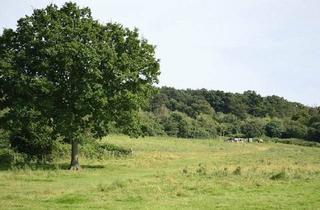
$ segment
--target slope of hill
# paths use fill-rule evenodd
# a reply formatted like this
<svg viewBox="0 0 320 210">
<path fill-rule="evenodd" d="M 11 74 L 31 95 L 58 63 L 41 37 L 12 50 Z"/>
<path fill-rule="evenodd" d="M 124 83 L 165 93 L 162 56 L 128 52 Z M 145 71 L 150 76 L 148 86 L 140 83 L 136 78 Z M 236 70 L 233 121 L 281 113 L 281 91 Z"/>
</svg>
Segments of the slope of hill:
<svg viewBox="0 0 320 210">
<path fill-rule="evenodd" d="M 320 205 L 320 158 L 319 154 L 320 148 L 270 143 L 259 144 L 255 143 L 246 144 L 228 143 L 218 139 L 210 140 L 198 140 L 152 137 L 133 139 L 122 136 L 111 136 L 101 141 L 131 147 L 134 151 L 132 156 L 119 158 L 110 156 L 99 160 L 85 159 L 81 156 L 83 170 L 79 172 L 62 170 L 68 160 L 62 160 L 61 164 L 53 165 L 46 169 L 33 169 L 0 171 L 0 203 L 1 209 L 133 209 L 279 209 L 317 209 Z"/>
</svg>

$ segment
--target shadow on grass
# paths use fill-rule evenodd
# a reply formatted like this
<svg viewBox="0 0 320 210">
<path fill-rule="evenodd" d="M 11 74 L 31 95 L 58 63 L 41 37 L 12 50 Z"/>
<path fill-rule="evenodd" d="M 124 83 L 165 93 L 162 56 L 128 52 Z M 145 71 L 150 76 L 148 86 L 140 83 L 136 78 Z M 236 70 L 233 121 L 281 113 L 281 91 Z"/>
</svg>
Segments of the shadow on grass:
<svg viewBox="0 0 320 210">
<path fill-rule="evenodd" d="M 103 165 L 81 165 L 81 168 L 84 169 L 88 168 L 89 169 L 101 169 L 106 167 Z"/>
<path fill-rule="evenodd" d="M 57 164 L 53 163 L 20 163 L 22 164 L 11 165 L 7 165 L 9 164 L 1 165 L 0 163 L 0 171 L 15 170 L 22 170 L 26 169 L 35 170 L 49 170 L 47 171 L 54 170 L 69 170 L 70 163 L 61 163 Z M 80 165 L 81 167 L 81 169 L 101 169 L 106 167 L 103 165 Z"/>
<path fill-rule="evenodd" d="M 7 165 L 1 165 L 0 163 L 0 171 L 5 171 L 10 169 L 11 167 Z"/>
</svg>

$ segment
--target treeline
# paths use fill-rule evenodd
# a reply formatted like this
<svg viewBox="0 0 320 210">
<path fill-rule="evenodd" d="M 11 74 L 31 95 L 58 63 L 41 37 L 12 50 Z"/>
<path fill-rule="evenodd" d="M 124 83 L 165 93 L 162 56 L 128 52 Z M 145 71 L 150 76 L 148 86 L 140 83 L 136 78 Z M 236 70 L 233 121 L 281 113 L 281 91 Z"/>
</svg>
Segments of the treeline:
<svg viewBox="0 0 320 210">
<path fill-rule="evenodd" d="M 246 91 L 242 94 L 202 89 L 198 90 L 180 90 L 168 87 L 163 87 L 158 89 L 158 93 L 151 98 L 149 105 L 140 113 L 141 129 L 142 135 L 150 136 L 157 135 L 166 135 L 187 138 L 208 138 L 218 136 L 216 135 L 227 136 L 258 137 L 265 135 L 270 137 L 285 138 L 298 138 L 315 141 L 320 141 L 320 107 L 309 107 L 299 103 L 294 102 L 290 102 L 279 96 L 269 96 L 263 97 L 253 91 Z"/>
<path fill-rule="evenodd" d="M 285 138 L 282 140 L 292 142 L 287 138 L 294 138 L 320 142 L 320 107 L 309 107 L 302 104 L 288 101 L 283 98 L 276 96 L 271 96 L 263 97 L 253 91 L 247 91 L 242 94 L 200 89 L 202 90 L 179 90 L 167 87 L 162 87 L 157 90 L 155 94 L 151 97 L 148 104 L 141 110 L 134 113 L 136 117 L 130 128 L 134 136 L 171 136 L 185 138 L 213 138 L 218 136 L 243 137 L 251 138 L 265 136 L 276 138 L 276 140 L 282 142 L 279 138 Z M 55 152 L 56 148 L 60 148 L 61 143 L 65 143 L 66 139 L 60 136 L 54 135 L 52 126 L 41 121 L 37 112 L 29 112 L 24 117 L 20 119 L 22 129 L 7 129 L 3 126 L 0 127 L 0 151 L 9 151 L 6 155 L 10 158 L 14 154 L 11 149 L 16 152 L 27 155 L 28 158 L 35 158 L 41 160 L 50 158 Z M 115 123 L 109 122 L 106 127 L 102 127 L 109 133 L 126 133 L 124 129 L 129 129 L 126 127 L 121 127 Z M 10 110 L 6 108 L 0 111 L 0 121 L 4 122 L 6 114 Z M 87 134 L 83 133 L 77 137 L 83 142 L 91 142 Z M 8 121 L 8 123 L 14 124 L 14 121 Z M 0 158 L 4 155 L 0 152 Z M 18 138 L 15 136 L 23 136 Z"/>
</svg>

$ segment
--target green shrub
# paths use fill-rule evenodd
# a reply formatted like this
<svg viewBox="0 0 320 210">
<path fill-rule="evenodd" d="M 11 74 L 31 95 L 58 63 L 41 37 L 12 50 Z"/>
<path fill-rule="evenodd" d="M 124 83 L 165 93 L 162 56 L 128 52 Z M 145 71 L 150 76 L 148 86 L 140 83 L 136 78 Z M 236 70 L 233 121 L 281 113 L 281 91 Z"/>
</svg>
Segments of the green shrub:
<svg viewBox="0 0 320 210">
<path fill-rule="evenodd" d="M 284 131 L 282 135 L 283 138 L 300 138 L 302 139 L 306 137 L 307 135 L 307 130 L 306 126 L 305 126 L 297 121 L 293 121 L 291 120 L 284 123 Z"/>
<path fill-rule="evenodd" d="M 198 126 L 195 124 L 188 133 L 189 133 L 188 138 L 193 138 L 206 139 L 211 137 L 211 135 L 205 128 Z"/>
<path fill-rule="evenodd" d="M 49 161 L 53 150 L 52 138 L 48 135 L 39 131 L 37 133 L 32 131 L 32 132 L 28 130 L 23 130 L 20 132 L 16 132 L 10 136 L 10 142 L 13 149 L 18 152 L 26 154 L 29 159 L 45 160 Z"/>
<path fill-rule="evenodd" d="M 283 130 L 283 126 L 281 122 L 282 121 L 275 120 L 274 120 L 270 121 L 270 122 L 266 124 L 265 129 L 265 134 L 270 137 L 281 137 Z"/>
<path fill-rule="evenodd" d="M 315 122 L 313 123 L 312 123 L 308 130 L 308 133 L 307 138 L 310 140 L 316 141 L 320 142 L 320 122 Z"/>
<path fill-rule="evenodd" d="M 14 167 L 21 165 L 23 165 L 26 163 L 26 159 L 25 155 L 21 154 L 18 153 L 9 148 L 4 148 L 0 149 L 0 167 L 4 169 L 6 169 Z"/>
<path fill-rule="evenodd" d="M 212 116 L 205 114 L 200 114 L 196 119 L 194 124 L 197 132 L 199 133 L 195 133 L 194 136 L 196 138 L 200 138 L 202 137 L 207 138 L 212 137 L 216 137 L 218 132 L 217 131 L 218 123 L 214 120 Z"/>
<path fill-rule="evenodd" d="M 163 119 L 162 124 L 166 133 L 170 136 L 174 136 L 184 138 L 188 138 L 190 135 L 190 133 L 192 125 L 191 126 L 192 119 L 185 114 L 178 112 L 171 112 L 169 116 Z"/>
<path fill-rule="evenodd" d="M 174 136 L 184 138 L 209 138 L 216 137 L 217 135 L 217 122 L 210 116 L 206 114 L 202 114 L 198 115 L 196 119 L 193 119 L 186 115 L 186 114 L 175 111 L 176 112 L 172 112 L 167 116 L 162 119 L 161 123 L 167 135 L 172 136 Z"/>
<path fill-rule="evenodd" d="M 79 145 L 79 155 L 86 158 L 91 159 L 102 159 L 106 157 L 118 157 L 127 156 L 131 154 L 132 154 L 132 150 L 127 148 L 121 147 L 113 144 L 105 143 L 101 144 L 95 141 L 90 141 L 92 142 L 86 142 L 81 145 Z M 70 146 L 69 144 L 61 143 L 62 142 L 55 144 L 54 149 L 53 156 L 57 159 L 64 159 L 69 157 L 70 155 Z"/>
<path fill-rule="evenodd" d="M 5 129 L 0 129 L 0 148 L 8 148 L 10 146 L 9 137 L 9 132 L 4 130 Z"/>
<path fill-rule="evenodd" d="M 243 123 L 241 127 L 241 131 L 244 135 L 245 137 L 250 138 L 258 137 L 262 136 L 264 132 L 263 131 L 263 124 L 256 120 L 248 120 L 244 122 Z"/>
<path fill-rule="evenodd" d="M 117 156 L 124 156 L 132 154 L 132 149 L 121 147 L 120 146 L 108 143 L 103 143 L 105 144 L 100 145 L 100 148 L 104 150 L 105 153 L 111 154 Z"/>
<path fill-rule="evenodd" d="M 139 113 L 140 123 L 140 128 L 142 136 L 155 136 L 160 135 L 160 136 L 165 134 L 163 127 L 160 123 L 160 120 L 153 115 L 153 113 L 149 112 L 141 112 Z"/>
<path fill-rule="evenodd" d="M 25 154 L 29 160 L 35 160 L 46 161 L 51 159 L 51 155 L 53 150 L 53 145 L 55 140 L 52 127 L 50 125 L 50 119 L 44 119 L 41 113 L 32 108 L 28 107 L 23 107 L 25 108 L 15 110 L 6 115 L 9 118 L 5 120 L 4 127 L 5 125 L 6 130 L 10 131 L 9 136 L 10 147 L 17 152 Z"/>
</svg>

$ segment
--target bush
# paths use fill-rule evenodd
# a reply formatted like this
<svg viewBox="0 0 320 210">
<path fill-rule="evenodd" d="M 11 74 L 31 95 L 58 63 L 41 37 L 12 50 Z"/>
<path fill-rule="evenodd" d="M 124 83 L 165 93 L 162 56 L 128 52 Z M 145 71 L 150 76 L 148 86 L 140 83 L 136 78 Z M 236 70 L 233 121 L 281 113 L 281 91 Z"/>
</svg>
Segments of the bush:
<svg viewBox="0 0 320 210">
<path fill-rule="evenodd" d="M 162 120 L 161 123 L 167 135 L 172 136 L 174 136 L 184 138 L 209 138 L 214 137 L 218 134 L 217 133 L 216 127 L 217 123 L 211 116 L 204 114 L 202 114 L 198 115 L 196 119 L 193 119 L 189 117 L 185 114 L 178 112 L 172 112 Z"/>
<path fill-rule="evenodd" d="M 10 146 L 9 137 L 9 132 L 6 131 L 2 129 L 0 129 L 0 148 L 8 148 Z"/>
<path fill-rule="evenodd" d="M 14 110 L 6 115 L 4 121 L 4 128 L 8 131 L 10 131 L 8 136 L 9 142 L 9 146 L 16 152 L 22 153 L 26 155 L 29 160 L 39 160 L 44 161 L 49 160 L 53 150 L 54 139 L 53 130 L 50 126 L 50 119 L 44 119 L 39 111 L 29 107 L 25 107 L 20 109 Z"/>
<path fill-rule="evenodd" d="M 188 133 L 188 138 L 201 138 L 205 139 L 206 138 L 210 138 L 211 136 L 211 135 L 208 130 L 207 130 L 203 127 L 199 126 L 196 122 L 194 122 L 191 129 Z"/>
<path fill-rule="evenodd" d="M 216 137 L 217 135 L 217 128 L 216 130 L 218 124 L 212 117 L 212 116 L 204 114 L 200 114 L 197 118 L 195 124 L 197 129 L 198 135 L 197 133 L 194 137 L 198 138 L 201 137 Z"/>
<path fill-rule="evenodd" d="M 132 149 L 123 147 L 116 145 L 108 143 L 100 143 L 97 141 L 83 141 L 83 143 L 79 145 L 79 155 L 86 158 L 91 159 L 101 159 L 111 157 L 120 157 L 127 156 L 132 154 Z M 54 145 L 53 153 L 52 157 L 55 159 L 65 159 L 69 158 L 70 154 L 70 144 L 68 144 L 61 142 L 57 141 Z"/>
<path fill-rule="evenodd" d="M 6 167 L 6 168 L 10 166 L 11 166 L 11 165 L 14 161 L 14 152 L 8 149 L 1 149 L 0 152 L 0 166 L 2 167 Z"/>
<path fill-rule="evenodd" d="M 307 138 L 310 140 L 316 141 L 320 142 L 320 122 L 315 122 L 314 124 L 313 122 L 308 130 Z"/>
<path fill-rule="evenodd" d="M 19 131 L 12 132 L 9 139 L 12 148 L 16 151 L 27 155 L 28 159 L 35 159 L 43 161 L 50 161 L 53 149 L 53 144 L 54 140 L 51 136 L 51 129 L 46 126 L 36 126 L 32 128 L 28 127 L 23 128 Z"/>
<path fill-rule="evenodd" d="M 240 122 L 236 122 L 238 123 L 221 123 L 217 126 L 217 130 L 219 133 L 219 135 L 223 136 L 227 135 L 228 136 L 239 136 L 239 135 L 241 132 L 241 126 Z"/>
<path fill-rule="evenodd" d="M 7 169 L 17 165 L 25 164 L 26 160 L 25 161 L 25 156 L 22 154 L 17 153 L 11 149 L 9 148 L 4 148 L 0 149 L 0 164 L 1 168 Z"/>
<path fill-rule="evenodd" d="M 241 127 L 241 131 L 244 135 L 247 138 L 251 138 L 258 137 L 262 136 L 264 132 L 262 123 L 259 122 L 255 120 L 248 120 L 243 123 Z"/>
<path fill-rule="evenodd" d="M 306 126 L 305 126 L 300 123 L 299 122 L 290 120 L 291 121 L 287 121 L 284 125 L 284 131 L 282 135 L 283 138 L 300 138 L 302 139 L 306 137 L 307 135 L 307 130 Z"/>
<path fill-rule="evenodd" d="M 165 134 L 163 127 L 160 123 L 159 119 L 155 117 L 152 113 L 148 112 L 141 112 L 139 113 L 140 123 L 140 128 L 142 136 L 155 136 L 160 135 L 160 136 Z"/>
<path fill-rule="evenodd" d="M 79 151 L 81 156 L 83 156 L 90 159 L 94 159 L 99 158 L 97 159 L 102 159 L 105 157 L 111 157 L 109 156 L 115 157 L 113 156 L 120 157 L 129 155 L 133 154 L 131 149 L 108 143 L 100 143 L 93 141 L 91 141 L 80 146 Z"/>
<path fill-rule="evenodd" d="M 190 136 L 191 126 L 192 128 L 191 123 L 192 119 L 186 115 L 182 113 L 178 112 L 171 112 L 169 116 L 165 118 L 162 122 L 162 124 L 166 133 L 170 136 L 174 136 L 183 138 L 187 138 Z"/>
<path fill-rule="evenodd" d="M 265 134 L 270 137 L 281 137 L 283 131 L 283 127 L 281 121 L 275 120 L 274 120 L 270 121 L 270 122 L 266 124 L 265 129 Z"/>
</svg>

